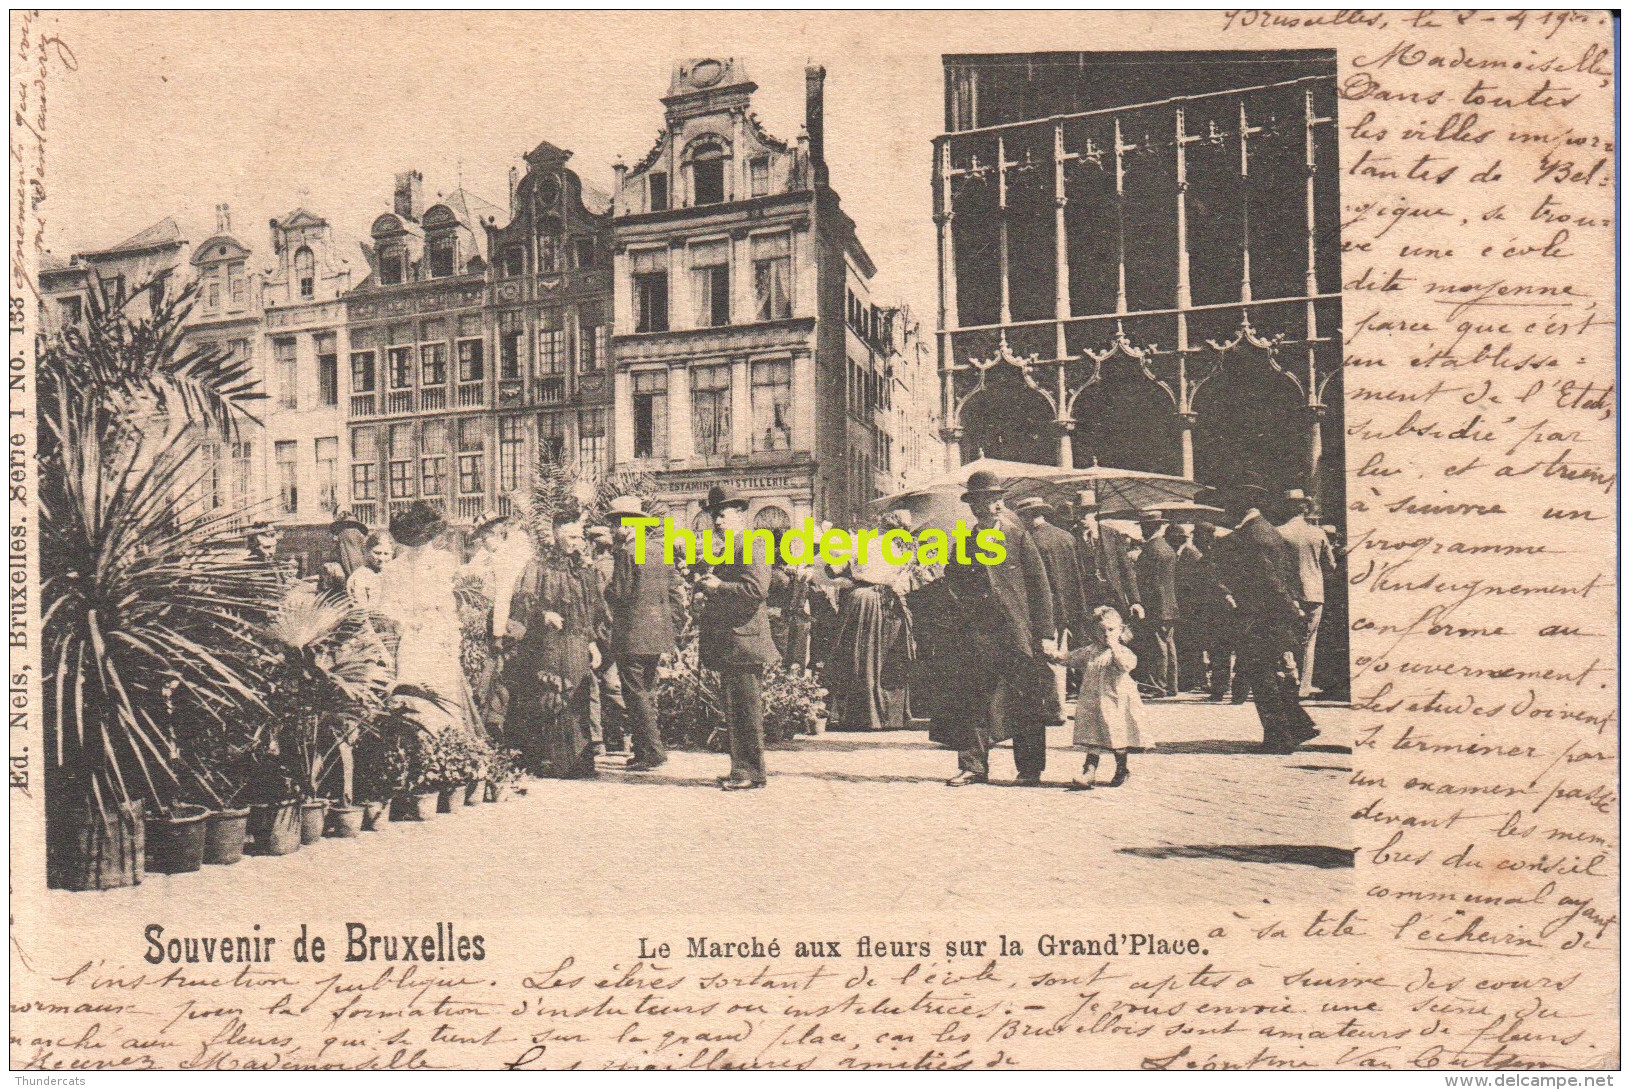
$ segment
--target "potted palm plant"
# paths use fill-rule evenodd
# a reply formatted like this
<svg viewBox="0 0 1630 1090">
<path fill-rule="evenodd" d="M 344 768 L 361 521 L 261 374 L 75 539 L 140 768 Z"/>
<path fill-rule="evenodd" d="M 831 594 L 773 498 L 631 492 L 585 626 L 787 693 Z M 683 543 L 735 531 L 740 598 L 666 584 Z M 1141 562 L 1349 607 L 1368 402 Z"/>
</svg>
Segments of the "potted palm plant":
<svg viewBox="0 0 1630 1090">
<path fill-rule="evenodd" d="M 104 888 L 139 883 L 144 866 L 146 813 L 169 814 L 177 801 L 180 749 L 167 704 L 169 693 L 184 689 L 199 716 L 228 725 L 259 704 L 251 617 L 271 598 L 275 582 L 270 571 L 225 546 L 234 536 L 236 514 L 201 504 L 199 442 L 210 433 L 232 435 L 247 415 L 247 402 L 260 397 L 246 361 L 235 361 L 219 350 L 182 351 L 180 342 L 194 292 L 177 292 L 140 321 L 124 314 L 125 295 L 108 298 L 92 284 L 85 321 L 54 336 L 40 356 L 38 375 L 40 548 L 46 738 L 47 868 L 49 885 L 71 889 Z M 196 822 L 182 820 L 189 839 Z"/>
</svg>

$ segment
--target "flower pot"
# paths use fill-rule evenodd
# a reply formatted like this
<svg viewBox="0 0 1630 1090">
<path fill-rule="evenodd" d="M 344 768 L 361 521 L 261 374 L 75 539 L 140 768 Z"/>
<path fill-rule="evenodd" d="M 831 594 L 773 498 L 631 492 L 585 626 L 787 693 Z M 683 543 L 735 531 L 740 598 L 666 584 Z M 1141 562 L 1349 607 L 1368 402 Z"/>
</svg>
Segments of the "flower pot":
<svg viewBox="0 0 1630 1090">
<path fill-rule="evenodd" d="M 810 734 L 815 735 L 823 735 L 827 732 L 828 722 L 828 716 L 825 714 L 819 714 L 812 718 Z"/>
<path fill-rule="evenodd" d="M 507 785 L 501 782 L 487 781 L 485 785 L 485 802 L 494 803 L 502 801 L 507 796 Z"/>
<path fill-rule="evenodd" d="M 203 863 L 213 865 L 228 865 L 238 862 L 242 857 L 245 845 L 250 814 L 249 807 L 212 812 L 205 823 L 205 842 Z"/>
<path fill-rule="evenodd" d="M 147 821 L 145 840 L 146 870 L 153 873 L 170 874 L 195 872 L 201 868 L 204 858 L 210 811 L 205 806 L 178 804 L 167 814 L 158 814 Z"/>
<path fill-rule="evenodd" d="M 338 838 L 352 838 L 358 836 L 362 829 L 365 812 L 363 807 L 334 804 L 327 809 L 326 820 L 326 835 Z"/>
<path fill-rule="evenodd" d="M 362 810 L 361 827 L 363 831 L 377 831 L 380 825 L 388 819 L 388 809 L 386 804 L 382 802 L 366 802 L 361 805 Z"/>
<path fill-rule="evenodd" d="M 90 799 L 82 798 L 64 805 L 55 815 L 57 828 L 49 830 L 47 858 L 48 887 L 72 890 L 111 889 L 140 884 L 144 869 L 145 831 L 143 803 L 139 800 L 120 805 L 110 813 L 103 813 Z"/>
<path fill-rule="evenodd" d="M 437 813 L 451 813 L 453 809 L 453 804 L 456 796 L 460 794 L 461 788 L 442 788 L 438 794 L 438 799 L 436 809 Z"/>
<path fill-rule="evenodd" d="M 481 802 L 484 794 L 485 781 L 478 780 L 465 785 L 463 793 L 463 805 L 468 806 L 476 806 Z"/>
<path fill-rule="evenodd" d="M 398 797 L 392 804 L 392 819 L 398 821 L 428 821 L 437 813 L 438 792 L 426 791 Z"/>
<path fill-rule="evenodd" d="M 255 854 L 277 856 L 289 854 L 298 851 L 301 845 L 301 805 L 297 799 L 278 803 L 258 804 L 251 807 L 248 828 Z"/>
<path fill-rule="evenodd" d="M 325 821 L 325 815 L 328 805 L 328 799 L 312 799 L 301 803 L 300 822 L 300 836 L 302 845 L 316 844 L 322 838 Z"/>
</svg>

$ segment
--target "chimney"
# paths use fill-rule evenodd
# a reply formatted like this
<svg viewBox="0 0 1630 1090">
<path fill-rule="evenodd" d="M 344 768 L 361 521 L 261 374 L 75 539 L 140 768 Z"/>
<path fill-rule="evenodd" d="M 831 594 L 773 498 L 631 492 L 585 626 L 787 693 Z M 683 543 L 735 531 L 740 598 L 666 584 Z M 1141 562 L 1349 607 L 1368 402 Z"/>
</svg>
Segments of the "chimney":
<svg viewBox="0 0 1630 1090">
<path fill-rule="evenodd" d="M 620 155 L 613 164 L 614 184 L 612 195 L 612 214 L 617 215 L 616 211 L 623 198 L 623 189 L 626 183 L 628 168 Z"/>
<path fill-rule="evenodd" d="M 824 156 L 824 82 L 826 74 L 824 67 L 809 64 L 806 68 L 806 111 L 805 128 L 808 135 L 810 161 L 813 167 L 813 183 L 817 186 L 828 185 L 828 176 Z"/>
<path fill-rule="evenodd" d="M 217 218 L 217 224 L 216 233 L 222 235 L 230 234 L 231 230 L 230 208 L 228 204 L 222 203 L 216 206 Z"/>
<path fill-rule="evenodd" d="M 394 211 L 397 216 L 417 223 L 423 212 L 422 174 L 416 170 L 406 171 L 395 175 Z"/>
</svg>

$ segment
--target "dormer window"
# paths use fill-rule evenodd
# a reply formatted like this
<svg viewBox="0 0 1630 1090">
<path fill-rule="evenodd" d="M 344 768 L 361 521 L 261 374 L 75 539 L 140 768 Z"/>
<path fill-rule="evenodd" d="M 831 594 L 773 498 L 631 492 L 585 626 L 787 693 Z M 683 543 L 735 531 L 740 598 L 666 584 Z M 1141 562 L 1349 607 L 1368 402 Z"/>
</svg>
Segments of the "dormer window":
<svg viewBox="0 0 1630 1090">
<path fill-rule="evenodd" d="M 241 262 L 235 262 L 228 265 L 227 270 L 229 289 L 230 305 L 234 308 L 242 308 L 246 302 L 245 265 Z"/>
<path fill-rule="evenodd" d="M 711 147 L 698 153 L 692 164 L 692 172 L 694 205 L 699 206 L 723 203 L 725 199 L 725 161 L 722 150 L 716 147 Z"/>
<path fill-rule="evenodd" d="M 405 252 L 394 248 L 380 252 L 379 263 L 380 280 L 383 285 L 397 285 L 403 283 L 405 276 Z"/>
<path fill-rule="evenodd" d="M 578 237 L 573 244 L 573 255 L 574 267 L 580 269 L 589 269 L 594 267 L 596 263 L 595 242 L 592 237 Z"/>
<path fill-rule="evenodd" d="M 456 240 L 450 233 L 432 238 L 428 243 L 430 274 L 432 278 L 448 277 L 454 275 L 456 264 Z"/>
<path fill-rule="evenodd" d="M 299 296 L 304 299 L 310 299 L 314 297 L 315 278 L 314 273 L 314 254 L 308 247 L 301 247 L 296 253 L 294 257 L 295 272 Z"/>
<path fill-rule="evenodd" d="M 559 265 L 559 248 L 556 239 L 546 236 L 540 236 L 537 241 L 538 255 L 538 270 L 543 273 L 552 273 L 558 271 Z"/>
<path fill-rule="evenodd" d="M 666 211 L 669 207 L 669 194 L 668 175 L 664 172 L 658 172 L 648 175 L 649 211 L 654 212 Z"/>
<path fill-rule="evenodd" d="M 503 257 L 503 274 L 507 277 L 518 277 L 524 273 L 524 250 L 518 246 L 513 246 L 505 250 Z"/>
</svg>

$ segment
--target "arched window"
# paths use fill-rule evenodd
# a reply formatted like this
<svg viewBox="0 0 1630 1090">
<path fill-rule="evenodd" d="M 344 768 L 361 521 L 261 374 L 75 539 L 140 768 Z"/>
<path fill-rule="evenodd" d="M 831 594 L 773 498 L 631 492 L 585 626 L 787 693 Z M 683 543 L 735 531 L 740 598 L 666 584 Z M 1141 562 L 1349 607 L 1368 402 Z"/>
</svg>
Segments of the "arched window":
<svg viewBox="0 0 1630 1090">
<path fill-rule="evenodd" d="M 428 246 L 431 278 L 454 276 L 456 261 L 456 239 L 450 234 L 442 234 L 431 239 Z"/>
<path fill-rule="evenodd" d="M 755 515 L 753 523 L 754 528 L 774 531 L 778 535 L 791 527 L 791 518 L 783 508 L 773 504 L 762 507 Z"/>
<path fill-rule="evenodd" d="M 310 299 L 314 297 L 314 256 L 311 248 L 302 246 L 294 255 L 294 265 L 299 294 L 301 298 Z"/>
<path fill-rule="evenodd" d="M 691 157 L 692 189 L 693 205 L 700 206 L 722 203 L 726 200 L 725 183 L 725 171 L 727 160 L 727 152 L 723 145 L 711 140 L 695 148 Z"/>
</svg>

